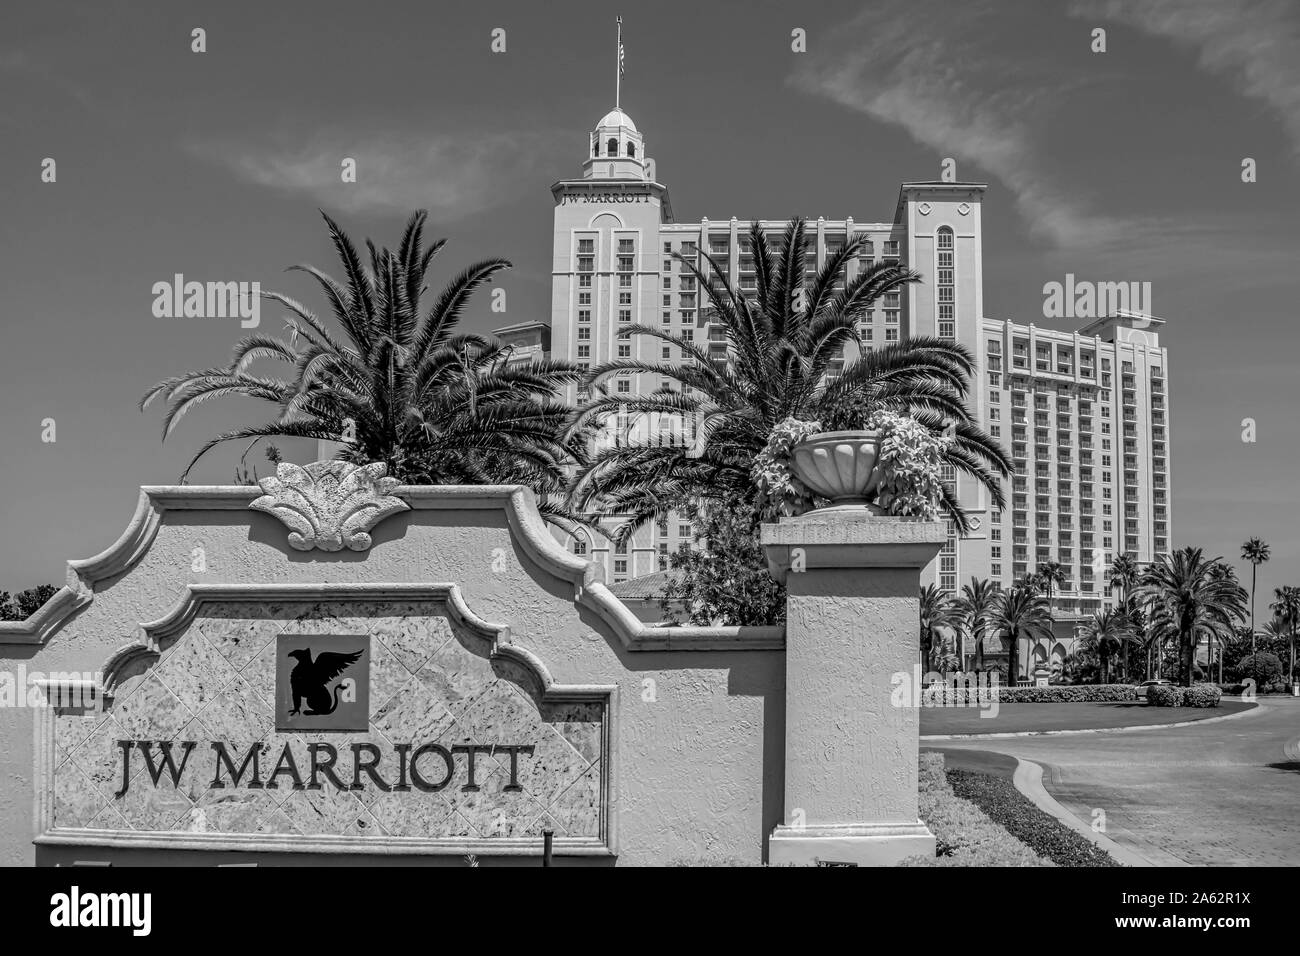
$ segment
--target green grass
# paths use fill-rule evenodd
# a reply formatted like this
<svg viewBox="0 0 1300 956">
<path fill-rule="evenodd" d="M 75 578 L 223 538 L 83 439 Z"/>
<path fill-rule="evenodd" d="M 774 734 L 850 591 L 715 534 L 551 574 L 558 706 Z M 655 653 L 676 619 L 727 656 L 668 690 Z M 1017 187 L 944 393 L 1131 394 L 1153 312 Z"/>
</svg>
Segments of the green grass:
<svg viewBox="0 0 1300 956">
<path fill-rule="evenodd" d="M 1062 867 L 1077 867 L 1120 866 L 1111 856 L 1081 835 L 1035 805 L 1006 777 L 965 770 L 947 770 L 946 776 L 954 794 L 976 805 L 994 822 L 1005 828 L 1010 834 L 1043 857 Z"/>
</svg>

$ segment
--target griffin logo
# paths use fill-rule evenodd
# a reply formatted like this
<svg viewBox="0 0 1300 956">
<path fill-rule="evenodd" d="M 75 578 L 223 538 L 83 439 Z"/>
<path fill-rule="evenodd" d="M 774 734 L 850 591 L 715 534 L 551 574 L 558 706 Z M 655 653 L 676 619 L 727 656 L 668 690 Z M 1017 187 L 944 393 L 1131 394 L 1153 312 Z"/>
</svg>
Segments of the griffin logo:
<svg viewBox="0 0 1300 956">
<path fill-rule="evenodd" d="M 288 652 L 288 656 L 298 661 L 289 676 L 294 707 L 287 715 L 294 716 L 301 712 L 304 700 L 310 709 L 305 712 L 307 716 L 323 716 L 332 714 L 337 709 L 340 692 L 343 688 L 343 681 L 335 685 L 332 700 L 327 685 L 360 659 L 361 651 L 346 654 L 323 652 L 313 661 L 310 647 Z"/>
<path fill-rule="evenodd" d="M 369 637 L 364 635 L 280 635 L 277 651 L 277 730 L 330 730 L 351 731 L 368 729 Z"/>
</svg>

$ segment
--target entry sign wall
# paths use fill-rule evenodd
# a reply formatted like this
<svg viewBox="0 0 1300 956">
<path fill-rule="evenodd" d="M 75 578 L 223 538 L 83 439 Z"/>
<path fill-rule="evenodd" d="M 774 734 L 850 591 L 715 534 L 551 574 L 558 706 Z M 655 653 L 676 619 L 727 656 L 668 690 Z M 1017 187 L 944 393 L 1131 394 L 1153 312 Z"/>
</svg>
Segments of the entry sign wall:
<svg viewBox="0 0 1300 956">
<path fill-rule="evenodd" d="M 494 641 L 445 600 L 350 601 L 208 601 L 196 607 L 192 621 L 160 644 L 116 663 L 103 710 L 49 709 L 53 770 L 50 834 L 75 835 L 79 841 L 202 847 L 248 844 L 270 848 L 383 848 L 385 852 L 512 842 L 538 844 L 545 829 L 572 843 L 598 845 L 604 840 L 608 697 L 549 700 L 542 680 L 525 661 L 494 652 Z"/>
</svg>

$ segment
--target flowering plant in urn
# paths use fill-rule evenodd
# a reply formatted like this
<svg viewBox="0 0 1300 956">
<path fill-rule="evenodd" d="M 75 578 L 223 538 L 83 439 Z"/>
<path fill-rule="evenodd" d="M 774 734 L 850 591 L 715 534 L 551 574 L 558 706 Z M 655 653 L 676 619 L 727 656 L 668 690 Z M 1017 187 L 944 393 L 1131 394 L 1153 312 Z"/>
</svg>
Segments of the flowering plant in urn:
<svg viewBox="0 0 1300 956">
<path fill-rule="evenodd" d="M 934 519 L 938 514 L 942 490 L 942 465 L 951 440 L 934 432 L 905 414 L 878 408 L 864 417 L 861 428 L 824 431 L 821 422 L 787 418 L 774 428 L 764 449 L 756 458 L 752 472 L 760 490 L 760 507 L 769 516 L 799 514 L 820 506 L 869 505 L 874 512 Z"/>
</svg>

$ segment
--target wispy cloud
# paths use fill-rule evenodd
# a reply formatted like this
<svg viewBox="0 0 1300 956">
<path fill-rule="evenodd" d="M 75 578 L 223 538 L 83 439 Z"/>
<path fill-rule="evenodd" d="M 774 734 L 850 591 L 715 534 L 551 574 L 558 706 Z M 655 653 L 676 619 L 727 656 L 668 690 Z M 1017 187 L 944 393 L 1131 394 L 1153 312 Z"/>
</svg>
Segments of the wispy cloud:
<svg viewBox="0 0 1300 956">
<path fill-rule="evenodd" d="M 1096 213 L 1054 169 L 1040 147 L 1041 126 L 1050 116 L 1054 103 L 1069 92 L 1050 62 L 1037 60 L 1020 45 L 1013 53 L 999 47 L 1007 32 L 999 27 L 999 18 L 1015 19 L 1016 11 L 979 3 L 896 3 L 875 6 L 833 33 L 836 39 L 829 53 L 808 57 L 808 64 L 791 77 L 797 88 L 828 97 L 846 107 L 905 129 L 916 141 L 946 156 L 973 163 L 1011 189 L 1017 208 L 1032 233 L 1061 248 L 1085 248 L 1099 246 L 1131 228 L 1128 221 Z"/>
<path fill-rule="evenodd" d="M 535 188 L 538 176 L 559 167 L 565 149 L 583 138 L 554 132 L 426 134 L 386 133 L 359 135 L 354 131 L 319 133 L 306 141 L 251 142 L 239 139 L 190 141 L 185 147 L 190 153 L 224 166 L 243 181 L 288 193 L 306 194 L 322 205 L 348 212 L 387 212 L 426 208 L 438 219 L 453 220 L 489 210 Z M 341 174 L 344 158 L 356 160 L 356 182 L 343 183 Z"/>
<path fill-rule="evenodd" d="M 1290 0 L 1076 0 L 1069 6 L 1072 17 L 1119 21 L 1155 37 L 1167 38 L 1179 46 L 1196 52 L 1202 70 L 1230 78 L 1245 96 L 1262 101 L 1270 107 L 1284 127 L 1296 153 L 1300 155 L 1300 9 Z"/>
</svg>

